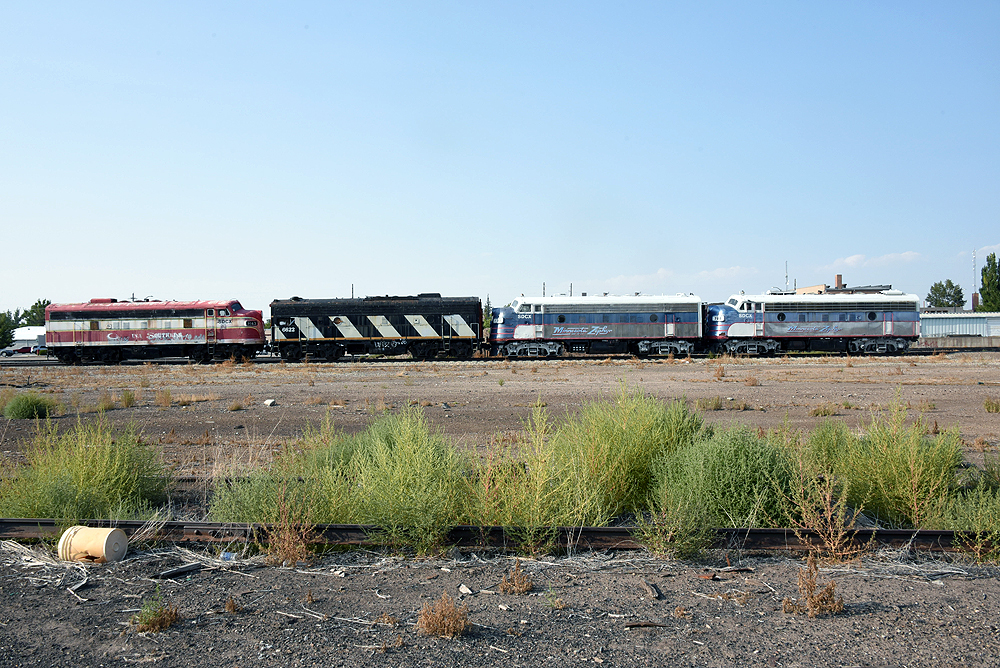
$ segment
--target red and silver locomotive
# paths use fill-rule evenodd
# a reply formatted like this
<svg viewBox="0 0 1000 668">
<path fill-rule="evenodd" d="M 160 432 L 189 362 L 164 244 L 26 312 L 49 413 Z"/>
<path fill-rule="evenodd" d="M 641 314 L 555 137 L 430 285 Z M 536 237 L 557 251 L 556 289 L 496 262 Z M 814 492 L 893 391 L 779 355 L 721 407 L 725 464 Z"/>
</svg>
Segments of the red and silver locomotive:
<svg viewBox="0 0 1000 668">
<path fill-rule="evenodd" d="M 237 300 L 203 301 L 119 301 L 115 299 L 93 299 L 87 303 L 50 305 L 45 309 L 46 343 L 49 352 L 65 363 L 88 361 L 116 362 L 128 359 L 148 359 L 166 357 L 187 357 L 196 362 L 233 358 L 237 359 L 254 358 L 266 344 L 261 310 L 245 310 Z"/>
</svg>

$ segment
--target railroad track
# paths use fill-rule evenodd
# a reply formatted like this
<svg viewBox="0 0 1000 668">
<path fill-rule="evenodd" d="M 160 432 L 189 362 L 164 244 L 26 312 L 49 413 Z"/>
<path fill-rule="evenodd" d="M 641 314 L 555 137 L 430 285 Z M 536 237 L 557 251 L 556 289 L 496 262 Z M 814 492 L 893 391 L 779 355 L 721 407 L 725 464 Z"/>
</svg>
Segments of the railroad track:
<svg viewBox="0 0 1000 668">
<path fill-rule="evenodd" d="M 170 521 L 152 524 L 142 521 L 91 520 L 80 523 L 92 527 L 117 527 L 130 536 L 141 530 L 149 540 L 179 543 L 266 543 L 271 526 L 262 524 Z M 804 552 L 822 546 L 822 540 L 816 532 L 776 528 L 716 529 L 712 547 L 751 550 Z M 851 543 L 859 548 L 871 545 L 925 551 L 949 552 L 960 549 L 961 541 L 972 537 L 961 532 L 938 530 L 919 530 L 859 529 L 851 534 Z M 637 527 L 558 527 L 548 536 L 555 544 L 569 546 L 576 550 L 634 550 L 643 548 Z M 446 544 L 465 548 L 506 549 L 523 545 L 523 531 L 501 527 L 456 526 L 448 533 Z M 331 546 L 375 546 L 381 544 L 379 527 L 369 525 L 319 524 L 314 527 L 314 543 Z M 48 519 L 0 519 L 0 539 L 36 540 L 57 538 L 66 527 L 64 522 Z"/>
</svg>

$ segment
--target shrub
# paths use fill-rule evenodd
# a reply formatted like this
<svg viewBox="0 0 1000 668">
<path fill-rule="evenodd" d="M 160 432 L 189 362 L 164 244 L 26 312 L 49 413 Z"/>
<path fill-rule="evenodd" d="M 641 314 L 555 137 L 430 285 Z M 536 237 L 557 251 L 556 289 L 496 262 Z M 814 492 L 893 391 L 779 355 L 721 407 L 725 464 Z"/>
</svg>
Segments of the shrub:
<svg viewBox="0 0 1000 668">
<path fill-rule="evenodd" d="M 177 607 L 164 601 L 158 586 L 154 597 L 143 602 L 140 611 L 130 619 L 130 623 L 138 632 L 158 632 L 164 630 L 181 619 Z"/>
<path fill-rule="evenodd" d="M 1000 413 L 1000 398 L 988 397 L 984 401 L 984 408 L 987 413 Z"/>
<path fill-rule="evenodd" d="M 439 600 L 433 604 L 425 603 L 418 615 L 417 628 L 422 634 L 453 638 L 465 633 L 471 625 L 468 619 L 468 612 L 466 606 L 456 606 L 454 601 L 445 591 Z"/>
<path fill-rule="evenodd" d="M 145 443 L 134 425 L 127 426 L 120 433 L 114 433 L 107 424 L 100 420 L 89 425 L 79 424 L 69 432 L 58 434 L 55 425 L 48 425 L 42 429 L 26 452 L 27 464 L 15 469 L 12 475 L 0 481 L 0 517 L 53 518 L 71 521 L 86 519 L 138 517 L 149 512 L 150 505 L 162 497 L 168 481 L 167 473 L 158 460 L 157 453 Z"/>
<path fill-rule="evenodd" d="M 918 419 L 907 425 L 905 407 L 896 401 L 887 411 L 874 412 L 863 436 L 850 439 L 834 466 L 834 472 L 849 481 L 849 501 L 853 507 L 864 507 L 882 522 L 894 527 L 935 528 L 940 521 L 937 517 L 955 483 L 956 471 L 962 460 L 961 439 L 955 429 L 928 437 L 922 420 Z"/>
<path fill-rule="evenodd" d="M 620 513 L 644 509 L 652 481 L 652 462 L 692 441 L 703 428 L 700 416 L 691 412 L 682 400 L 665 405 L 660 401 L 629 390 L 623 385 L 613 400 L 590 403 L 576 416 L 570 416 L 558 430 L 550 421 L 543 405 L 538 403 L 516 444 L 489 453 L 477 466 L 469 488 L 468 521 L 475 524 L 521 527 L 527 530 L 526 543 L 545 541 L 543 528 L 564 525 L 601 525 Z"/>
<path fill-rule="evenodd" d="M 279 498 L 294 508 L 309 509 L 309 522 L 376 524 L 384 530 L 384 539 L 393 544 L 415 546 L 421 553 L 437 547 L 460 516 L 466 487 L 464 461 L 443 437 L 431 432 L 420 408 L 412 407 L 397 414 L 380 416 L 364 432 L 351 436 L 337 435 L 328 419 L 319 430 L 308 431 L 301 444 L 302 450 L 289 450 L 280 457 L 270 469 L 253 471 L 245 478 L 216 488 L 212 502 L 212 516 L 224 521 L 278 522 Z"/>
<path fill-rule="evenodd" d="M 721 410 L 722 406 L 722 399 L 718 396 L 707 398 L 700 398 L 695 400 L 695 409 L 702 411 L 714 411 Z"/>
<path fill-rule="evenodd" d="M 835 591 L 836 584 L 832 579 L 824 585 L 818 581 L 818 568 L 815 556 L 810 554 L 807 560 L 807 567 L 799 570 L 798 583 L 801 597 L 797 600 L 786 597 L 783 601 L 783 612 L 788 613 L 806 614 L 811 618 L 823 615 L 835 615 L 844 612 L 843 597 L 837 598 Z"/>
<path fill-rule="evenodd" d="M 749 428 L 736 426 L 703 439 L 656 462 L 657 486 L 651 498 L 650 507 L 660 512 L 670 512 L 706 526 L 751 527 L 787 525 L 786 509 L 783 499 L 787 498 L 790 488 L 790 465 L 784 448 Z"/>
<path fill-rule="evenodd" d="M 508 594 L 521 595 L 526 594 L 534 589 L 534 584 L 530 576 L 521 569 L 521 564 L 520 559 L 516 559 L 514 569 L 509 573 L 504 575 L 498 588 L 501 593 Z"/>
<path fill-rule="evenodd" d="M 582 516 L 577 520 L 588 523 L 602 523 L 623 512 L 641 508 L 647 499 L 652 483 L 652 463 L 661 457 L 693 441 L 703 425 L 701 416 L 690 412 L 683 402 L 677 401 L 664 405 L 661 401 L 629 390 L 623 384 L 614 400 L 597 402 L 585 406 L 580 414 L 569 418 L 553 437 L 549 464 L 560 470 L 559 476 L 574 481 L 574 495 L 580 500 L 589 497 L 593 504 L 587 509 L 581 504 Z"/>
<path fill-rule="evenodd" d="M 814 408 L 810 411 L 810 415 L 814 417 L 832 416 L 837 415 L 837 411 L 838 407 L 836 403 L 828 402 Z"/>
<path fill-rule="evenodd" d="M 1000 563 L 1000 490 L 982 480 L 975 488 L 957 497 L 950 500 L 944 512 L 945 524 L 957 532 L 956 537 L 960 550 L 979 563 Z"/>
<path fill-rule="evenodd" d="M 30 419 L 45 418 L 55 411 L 58 405 L 55 401 L 38 395 L 32 392 L 17 394 L 7 402 L 3 410 L 4 416 L 10 419 Z"/>
<path fill-rule="evenodd" d="M 136 404 L 137 400 L 136 393 L 131 390 L 127 389 L 122 392 L 120 403 L 123 408 L 131 408 Z"/>
</svg>

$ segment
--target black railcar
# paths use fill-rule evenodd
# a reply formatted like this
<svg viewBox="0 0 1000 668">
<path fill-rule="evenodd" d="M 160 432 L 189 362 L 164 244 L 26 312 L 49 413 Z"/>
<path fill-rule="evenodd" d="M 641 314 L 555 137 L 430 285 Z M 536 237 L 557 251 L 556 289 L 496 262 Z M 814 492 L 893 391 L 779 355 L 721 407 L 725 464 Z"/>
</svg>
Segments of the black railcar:
<svg viewBox="0 0 1000 668">
<path fill-rule="evenodd" d="M 391 296 L 350 299 L 304 299 L 296 297 L 286 300 L 276 300 L 271 303 L 273 345 L 286 361 L 299 361 L 306 356 L 334 361 L 347 354 L 354 355 L 376 354 L 389 355 L 411 354 L 416 359 L 431 359 L 444 355 L 464 359 L 470 358 L 482 343 L 482 304 L 477 297 L 443 297 L 437 293 L 422 293 L 416 296 Z"/>
</svg>

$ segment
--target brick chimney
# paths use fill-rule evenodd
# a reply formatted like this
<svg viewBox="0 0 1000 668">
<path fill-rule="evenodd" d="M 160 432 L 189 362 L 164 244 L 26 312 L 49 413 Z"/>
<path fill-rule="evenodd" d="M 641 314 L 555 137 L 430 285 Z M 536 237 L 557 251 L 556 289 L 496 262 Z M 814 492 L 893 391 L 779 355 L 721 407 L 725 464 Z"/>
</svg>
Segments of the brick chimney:
<svg viewBox="0 0 1000 668">
<path fill-rule="evenodd" d="M 972 293 L 972 311 L 976 311 L 978 309 L 980 296 L 979 293 Z"/>
<path fill-rule="evenodd" d="M 840 274 L 836 274 L 835 277 L 835 285 L 836 289 L 842 289 L 845 287 L 842 280 L 842 275 Z"/>
</svg>

